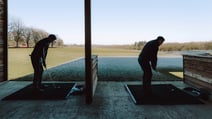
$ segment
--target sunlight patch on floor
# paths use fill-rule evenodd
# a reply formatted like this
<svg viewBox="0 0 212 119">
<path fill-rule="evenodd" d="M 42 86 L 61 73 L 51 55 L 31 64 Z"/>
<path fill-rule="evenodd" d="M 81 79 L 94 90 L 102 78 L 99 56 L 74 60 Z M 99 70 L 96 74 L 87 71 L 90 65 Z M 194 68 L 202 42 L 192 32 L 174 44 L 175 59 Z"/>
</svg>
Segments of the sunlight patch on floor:
<svg viewBox="0 0 212 119">
<path fill-rule="evenodd" d="M 169 72 L 170 74 L 180 78 L 183 79 L 183 72 Z"/>
</svg>

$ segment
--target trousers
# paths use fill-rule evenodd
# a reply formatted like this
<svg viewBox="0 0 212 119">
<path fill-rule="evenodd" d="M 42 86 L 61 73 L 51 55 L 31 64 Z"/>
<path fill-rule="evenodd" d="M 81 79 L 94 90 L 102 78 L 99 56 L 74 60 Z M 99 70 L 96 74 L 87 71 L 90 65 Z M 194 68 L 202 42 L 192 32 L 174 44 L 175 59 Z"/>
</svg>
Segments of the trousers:
<svg viewBox="0 0 212 119">
<path fill-rule="evenodd" d="M 37 88 L 40 88 L 41 85 L 43 70 L 44 72 L 43 68 L 40 58 L 35 57 L 31 56 L 31 60 L 34 71 L 33 85 Z"/>
<path fill-rule="evenodd" d="M 138 60 L 139 63 L 141 68 L 143 71 L 143 81 L 142 79 L 143 83 L 143 88 L 148 89 L 152 88 L 151 87 L 152 74 L 151 65 L 150 67 L 150 62 L 148 61 L 142 60 Z"/>
</svg>

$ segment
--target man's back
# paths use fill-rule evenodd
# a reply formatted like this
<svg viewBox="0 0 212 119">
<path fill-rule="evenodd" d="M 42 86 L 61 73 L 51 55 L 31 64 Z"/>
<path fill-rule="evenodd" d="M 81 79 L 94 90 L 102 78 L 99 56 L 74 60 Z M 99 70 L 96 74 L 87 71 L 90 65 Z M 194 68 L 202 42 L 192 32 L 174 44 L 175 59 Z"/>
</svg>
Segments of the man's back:
<svg viewBox="0 0 212 119">
<path fill-rule="evenodd" d="M 143 60 L 150 61 L 153 59 L 157 58 L 158 47 L 157 40 L 152 40 L 148 42 L 147 42 L 141 52 L 139 56 L 139 59 Z"/>
<path fill-rule="evenodd" d="M 43 53 L 43 51 L 44 49 L 46 53 L 47 52 L 49 44 L 48 40 L 46 39 L 48 38 L 45 38 L 37 42 L 35 46 L 31 55 L 36 56 L 34 57 L 38 58 L 42 57 Z"/>
</svg>

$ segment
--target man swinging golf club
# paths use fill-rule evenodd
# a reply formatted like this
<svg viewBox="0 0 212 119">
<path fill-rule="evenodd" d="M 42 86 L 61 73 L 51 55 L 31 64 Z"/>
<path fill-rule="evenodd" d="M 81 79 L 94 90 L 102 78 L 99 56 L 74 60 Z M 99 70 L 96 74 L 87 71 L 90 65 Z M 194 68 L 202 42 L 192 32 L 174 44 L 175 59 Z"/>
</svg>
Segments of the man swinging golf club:
<svg viewBox="0 0 212 119">
<path fill-rule="evenodd" d="M 145 94 L 150 95 L 151 95 L 152 91 L 151 90 L 152 71 L 151 70 L 156 70 L 157 62 L 157 55 L 159 47 L 165 40 L 162 36 L 158 36 L 157 39 L 153 40 L 150 41 L 146 43 L 140 54 L 139 53 L 138 61 L 142 70 L 143 70 L 143 87 L 142 87 L 144 91 Z M 152 66 L 152 69 L 151 68 Z"/>
<path fill-rule="evenodd" d="M 46 58 L 49 46 L 49 44 L 56 40 L 56 36 L 54 34 L 50 34 L 49 36 L 37 42 L 30 56 L 31 56 L 31 60 L 34 71 L 33 87 L 35 90 L 36 91 L 41 92 L 39 91 L 44 91 L 43 86 L 41 85 L 43 69 L 43 65 L 46 69 Z"/>
</svg>

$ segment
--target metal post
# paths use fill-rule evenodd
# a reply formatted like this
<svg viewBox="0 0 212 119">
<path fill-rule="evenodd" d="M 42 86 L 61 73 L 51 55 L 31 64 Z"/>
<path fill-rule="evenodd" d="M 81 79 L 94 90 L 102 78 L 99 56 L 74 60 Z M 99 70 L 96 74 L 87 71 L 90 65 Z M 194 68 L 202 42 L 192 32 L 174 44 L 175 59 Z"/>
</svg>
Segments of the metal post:
<svg viewBox="0 0 212 119">
<path fill-rule="evenodd" d="M 86 103 L 89 104 L 92 102 L 92 78 L 91 61 L 91 0 L 84 0 L 84 5 L 85 9 L 84 7 L 85 13 L 85 70 L 86 78 L 85 82 L 86 88 Z"/>
</svg>

